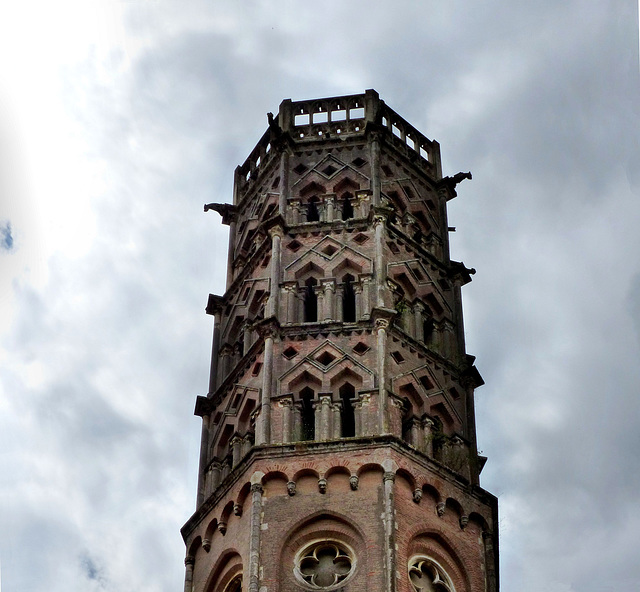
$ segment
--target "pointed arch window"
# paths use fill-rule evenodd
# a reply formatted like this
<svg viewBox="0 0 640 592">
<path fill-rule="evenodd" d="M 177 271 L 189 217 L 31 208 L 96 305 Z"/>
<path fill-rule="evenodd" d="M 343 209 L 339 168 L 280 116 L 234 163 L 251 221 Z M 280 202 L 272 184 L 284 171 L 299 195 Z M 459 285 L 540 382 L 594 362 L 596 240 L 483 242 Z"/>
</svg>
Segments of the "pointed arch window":
<svg viewBox="0 0 640 592">
<path fill-rule="evenodd" d="M 426 556 L 418 556 L 411 559 L 409 563 L 409 579 L 413 589 L 416 592 L 426 591 L 431 592 L 456 592 L 451 579 L 444 569 L 438 562 L 431 558 Z"/>
<path fill-rule="evenodd" d="M 339 396 L 342 403 L 341 416 L 341 423 L 342 437 L 355 437 L 355 416 L 352 401 L 355 397 L 355 387 L 349 383 L 346 383 L 339 388 Z"/>
<path fill-rule="evenodd" d="M 350 274 L 346 274 L 343 278 L 342 317 L 344 322 L 356 322 L 356 298 L 353 286 L 354 277 Z"/>
<path fill-rule="evenodd" d="M 304 295 L 304 322 L 317 322 L 318 318 L 318 306 L 317 295 L 315 289 L 318 283 L 316 279 L 310 276 L 305 282 Z"/>
<path fill-rule="evenodd" d="M 429 307 L 425 307 L 423 314 L 423 341 L 426 345 L 432 342 L 434 330 L 434 320 L 433 315 Z"/>
<path fill-rule="evenodd" d="M 320 220 L 318 205 L 319 200 L 317 196 L 314 196 L 309 199 L 307 207 L 307 222 L 316 222 Z"/>
<path fill-rule="evenodd" d="M 351 199 L 352 199 L 352 195 L 348 192 L 343 195 L 342 202 L 342 220 L 344 221 L 350 219 L 354 217 L 354 211 Z"/>
<path fill-rule="evenodd" d="M 306 387 L 300 391 L 301 419 L 301 440 L 305 441 L 314 440 L 315 438 L 315 415 L 313 407 L 314 392 L 310 387 Z"/>
</svg>

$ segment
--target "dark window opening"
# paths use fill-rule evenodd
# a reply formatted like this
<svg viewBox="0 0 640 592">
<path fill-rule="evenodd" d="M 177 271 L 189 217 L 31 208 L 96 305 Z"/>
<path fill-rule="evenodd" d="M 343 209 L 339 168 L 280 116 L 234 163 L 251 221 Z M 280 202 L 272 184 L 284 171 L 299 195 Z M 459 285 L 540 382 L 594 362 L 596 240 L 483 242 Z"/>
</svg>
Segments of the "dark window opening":
<svg viewBox="0 0 640 592">
<path fill-rule="evenodd" d="M 355 389 L 350 383 L 345 383 L 339 390 L 340 399 L 342 403 L 341 418 L 341 423 L 342 437 L 355 437 L 355 415 L 351 399 L 355 398 Z"/>
<path fill-rule="evenodd" d="M 353 287 L 353 283 L 354 277 L 347 273 L 343 279 L 344 284 L 343 287 L 343 297 L 342 301 L 343 313 L 343 322 L 356 322 L 356 302 L 355 293 Z"/>
<path fill-rule="evenodd" d="M 434 326 L 434 321 L 432 317 L 427 317 L 423 322 L 423 341 L 426 345 L 431 342 L 433 336 Z"/>
<path fill-rule="evenodd" d="M 317 206 L 318 198 L 314 196 L 309 200 L 307 208 L 307 222 L 315 222 L 320 220 L 319 211 Z"/>
<path fill-rule="evenodd" d="M 347 220 L 354 217 L 354 212 L 352 203 L 350 197 L 352 196 L 348 193 L 344 195 L 342 203 L 342 221 Z"/>
<path fill-rule="evenodd" d="M 317 322 L 318 306 L 317 299 L 317 295 L 314 288 L 317 284 L 317 280 L 311 277 L 306 280 L 304 294 L 304 322 Z"/>
<path fill-rule="evenodd" d="M 315 416 L 313 407 L 314 391 L 308 387 L 306 387 L 300 392 L 301 408 L 301 416 L 302 424 L 301 437 L 302 441 L 315 440 Z"/>
</svg>

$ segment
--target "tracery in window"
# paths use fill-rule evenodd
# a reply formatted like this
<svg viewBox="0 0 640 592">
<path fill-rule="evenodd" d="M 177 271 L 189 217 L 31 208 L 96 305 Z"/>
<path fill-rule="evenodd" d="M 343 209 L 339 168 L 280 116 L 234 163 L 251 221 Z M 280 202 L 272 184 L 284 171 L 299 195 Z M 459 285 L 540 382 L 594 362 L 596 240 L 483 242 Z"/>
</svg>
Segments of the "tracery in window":
<svg viewBox="0 0 640 592">
<path fill-rule="evenodd" d="M 228 585 L 225 587 L 224 592 L 241 592 L 242 588 L 242 575 L 238 575 L 230 581 Z"/>
<path fill-rule="evenodd" d="M 455 592 L 455 589 L 449 577 L 443 567 L 432 558 L 424 556 L 419 556 L 411 559 L 409 563 L 409 578 L 414 590 L 418 592 L 424 591 L 429 592 Z"/>
<path fill-rule="evenodd" d="M 332 590 L 342 586 L 347 578 L 352 574 L 355 561 L 353 552 L 345 545 L 336 541 L 318 541 L 308 546 L 297 555 L 294 571 L 297 578 L 306 584 L 312 589 Z"/>
</svg>

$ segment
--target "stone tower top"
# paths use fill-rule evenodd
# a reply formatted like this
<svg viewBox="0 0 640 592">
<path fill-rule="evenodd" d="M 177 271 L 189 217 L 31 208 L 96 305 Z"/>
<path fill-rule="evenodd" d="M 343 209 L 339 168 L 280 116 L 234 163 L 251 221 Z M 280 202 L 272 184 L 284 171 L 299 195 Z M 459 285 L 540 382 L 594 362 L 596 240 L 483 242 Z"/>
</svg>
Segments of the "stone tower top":
<svg viewBox="0 0 640 592">
<path fill-rule="evenodd" d="M 196 412 L 203 420 L 197 510 L 182 530 L 187 547 L 187 591 L 342 589 L 346 592 L 369 589 L 406 592 L 423 589 L 497 591 L 497 507 L 495 498 L 479 487 L 479 474 L 485 459 L 477 454 L 473 396 L 482 380 L 465 348 L 460 290 L 475 271 L 449 258 L 446 202 L 456 196 L 456 185 L 471 173 L 442 177 L 439 144 L 425 137 L 387 106 L 372 89 L 364 94 L 296 102 L 286 99 L 246 161 L 236 169 L 233 202 L 207 204 L 230 226 L 227 285 L 224 295 L 210 295 L 206 311 L 215 317 L 209 393 L 197 399 Z"/>
</svg>

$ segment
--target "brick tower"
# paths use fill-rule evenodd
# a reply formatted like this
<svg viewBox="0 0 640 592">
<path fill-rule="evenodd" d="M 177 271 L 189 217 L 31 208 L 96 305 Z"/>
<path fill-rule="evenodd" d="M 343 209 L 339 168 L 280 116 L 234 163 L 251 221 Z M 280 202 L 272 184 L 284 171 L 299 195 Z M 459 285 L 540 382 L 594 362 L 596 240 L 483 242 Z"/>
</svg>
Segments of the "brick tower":
<svg viewBox="0 0 640 592">
<path fill-rule="evenodd" d="M 449 258 L 446 202 L 456 196 L 456 185 L 470 173 L 442 177 L 439 145 L 416 130 L 369 90 L 359 95 L 295 102 L 285 100 L 245 163 L 236 169 L 233 204 L 208 204 L 230 228 L 226 294 L 209 296 L 206 312 L 215 317 L 209 392 L 197 398 L 196 413 L 203 421 L 196 511 L 181 530 L 187 546 L 185 592 L 277 592 L 341 590 L 345 592 L 498 592 L 497 499 L 479 486 L 479 474 L 485 459 L 477 454 L 474 413 L 474 389 L 484 383 L 465 349 L 460 290 L 474 271 Z"/>
</svg>

